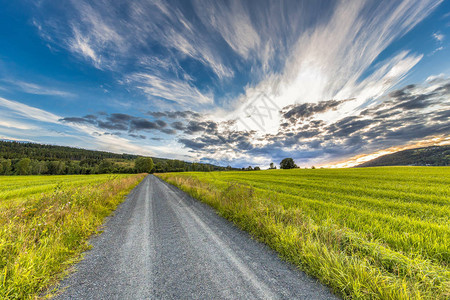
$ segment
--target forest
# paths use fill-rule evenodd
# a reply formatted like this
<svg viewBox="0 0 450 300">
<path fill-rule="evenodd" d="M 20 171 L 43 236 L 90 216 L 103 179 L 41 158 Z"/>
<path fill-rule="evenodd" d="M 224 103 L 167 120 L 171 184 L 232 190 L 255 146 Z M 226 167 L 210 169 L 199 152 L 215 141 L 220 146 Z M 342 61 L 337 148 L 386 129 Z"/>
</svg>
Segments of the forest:
<svg viewBox="0 0 450 300">
<path fill-rule="evenodd" d="M 135 160 L 140 156 L 129 154 L 119 154 L 101 151 L 96 151 L 70 147 L 39 144 L 34 143 L 11 141 L 0 141 L 0 175 L 54 175 L 77 174 L 135 173 L 139 173 L 135 166 Z M 221 170 L 233 170 L 230 166 L 224 167 L 203 163 L 194 163 L 171 159 L 152 157 L 154 164 L 153 172 L 161 173 L 168 172 L 201 171 L 207 172 Z"/>
</svg>

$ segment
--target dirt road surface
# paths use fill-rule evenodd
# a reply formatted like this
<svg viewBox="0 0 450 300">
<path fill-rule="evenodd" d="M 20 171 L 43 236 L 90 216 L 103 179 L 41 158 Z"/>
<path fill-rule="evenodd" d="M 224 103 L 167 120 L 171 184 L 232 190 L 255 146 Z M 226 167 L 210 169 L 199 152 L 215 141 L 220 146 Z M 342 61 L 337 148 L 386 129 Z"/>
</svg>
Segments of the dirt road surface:
<svg viewBox="0 0 450 300">
<path fill-rule="evenodd" d="M 132 191 L 125 202 L 121 204 L 113 216 L 107 222 L 103 233 L 91 240 L 93 248 L 85 254 L 85 259 L 75 266 L 76 271 L 61 283 L 61 293 L 56 299 L 337 299 L 327 289 L 315 280 L 279 259 L 277 254 L 264 245 L 254 240 L 247 234 L 216 214 L 214 210 L 154 176 L 150 174 Z"/>
</svg>

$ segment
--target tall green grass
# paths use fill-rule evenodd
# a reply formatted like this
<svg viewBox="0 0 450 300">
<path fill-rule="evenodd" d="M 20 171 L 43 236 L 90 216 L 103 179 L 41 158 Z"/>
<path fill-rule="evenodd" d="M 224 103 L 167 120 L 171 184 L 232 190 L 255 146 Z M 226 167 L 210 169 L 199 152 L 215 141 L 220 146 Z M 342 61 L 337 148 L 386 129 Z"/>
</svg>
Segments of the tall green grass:
<svg viewBox="0 0 450 300">
<path fill-rule="evenodd" d="M 65 269 L 80 258 L 80 254 L 89 248 L 87 238 L 97 232 L 105 217 L 109 215 L 124 198 L 126 194 L 142 180 L 144 175 L 134 175 L 34 176 L 12 177 L 0 177 L 0 299 L 30 299 L 37 298 L 50 286 L 54 284 L 65 275 Z"/>
<path fill-rule="evenodd" d="M 450 167 L 383 167 L 359 169 L 273 170 L 253 172 L 177 173 L 158 175 L 163 179 L 181 188 L 193 196 L 216 208 L 219 213 L 273 248 L 284 258 L 292 262 L 330 287 L 338 294 L 349 299 L 450 299 Z"/>
</svg>

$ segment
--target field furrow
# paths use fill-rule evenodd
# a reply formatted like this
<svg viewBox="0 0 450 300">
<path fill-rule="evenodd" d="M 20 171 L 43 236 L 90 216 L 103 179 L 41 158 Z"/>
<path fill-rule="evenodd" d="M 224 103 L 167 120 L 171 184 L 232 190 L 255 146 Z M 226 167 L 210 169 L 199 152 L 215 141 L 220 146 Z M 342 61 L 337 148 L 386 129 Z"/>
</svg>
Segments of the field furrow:
<svg viewBox="0 0 450 300">
<path fill-rule="evenodd" d="M 214 207 L 223 215 L 271 246 L 286 258 L 317 277 L 344 296 L 351 298 L 396 299 L 447 299 L 450 295 L 450 167 L 385 167 L 358 169 L 273 170 L 248 172 L 181 173 L 161 174 L 162 178 Z"/>
</svg>

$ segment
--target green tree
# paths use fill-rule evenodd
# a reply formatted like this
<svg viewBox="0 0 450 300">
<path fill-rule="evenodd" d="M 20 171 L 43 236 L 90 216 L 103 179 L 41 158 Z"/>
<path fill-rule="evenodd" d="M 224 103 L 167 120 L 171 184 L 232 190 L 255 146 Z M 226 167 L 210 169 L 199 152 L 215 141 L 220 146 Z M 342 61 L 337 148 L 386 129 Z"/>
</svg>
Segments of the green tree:
<svg viewBox="0 0 450 300">
<path fill-rule="evenodd" d="M 58 161 L 48 161 L 46 164 L 47 169 L 47 173 L 51 175 L 57 175 L 58 173 Z"/>
<path fill-rule="evenodd" d="M 31 169 L 30 164 L 31 164 L 31 160 L 28 158 L 22 158 L 16 165 L 16 173 L 19 175 L 26 175 L 30 174 Z"/>
<path fill-rule="evenodd" d="M 101 174 L 107 173 L 111 173 L 113 171 L 113 167 L 114 167 L 112 162 L 108 160 L 104 159 L 106 160 L 102 160 L 102 161 L 99 165 L 99 173 L 103 173 Z"/>
<path fill-rule="evenodd" d="M 257 171 L 261 170 L 259 166 L 257 166 L 253 169 L 256 171 Z"/>
<path fill-rule="evenodd" d="M 290 169 L 297 168 L 297 166 L 292 158 L 286 158 L 281 161 L 280 166 L 281 169 Z"/>
<path fill-rule="evenodd" d="M 49 174 L 56 175 L 61 175 L 66 174 L 66 165 L 64 161 L 48 161 L 46 164 L 47 169 L 48 169 L 47 173 Z"/>
<path fill-rule="evenodd" d="M 11 161 L 10 159 L 6 159 L 1 161 L 2 168 L 2 172 L 0 174 L 7 175 L 9 175 L 11 171 Z"/>
<path fill-rule="evenodd" d="M 140 157 L 135 160 L 135 169 L 136 169 L 138 173 L 150 173 L 154 166 L 154 164 L 152 158 L 148 157 Z"/>
<path fill-rule="evenodd" d="M 44 174 L 48 171 L 47 168 L 46 163 L 43 161 L 39 161 L 33 160 L 31 163 L 31 173 L 34 175 L 39 175 Z"/>
<path fill-rule="evenodd" d="M 272 161 L 270 164 L 270 169 L 276 169 L 276 167 L 274 163 Z"/>
</svg>

